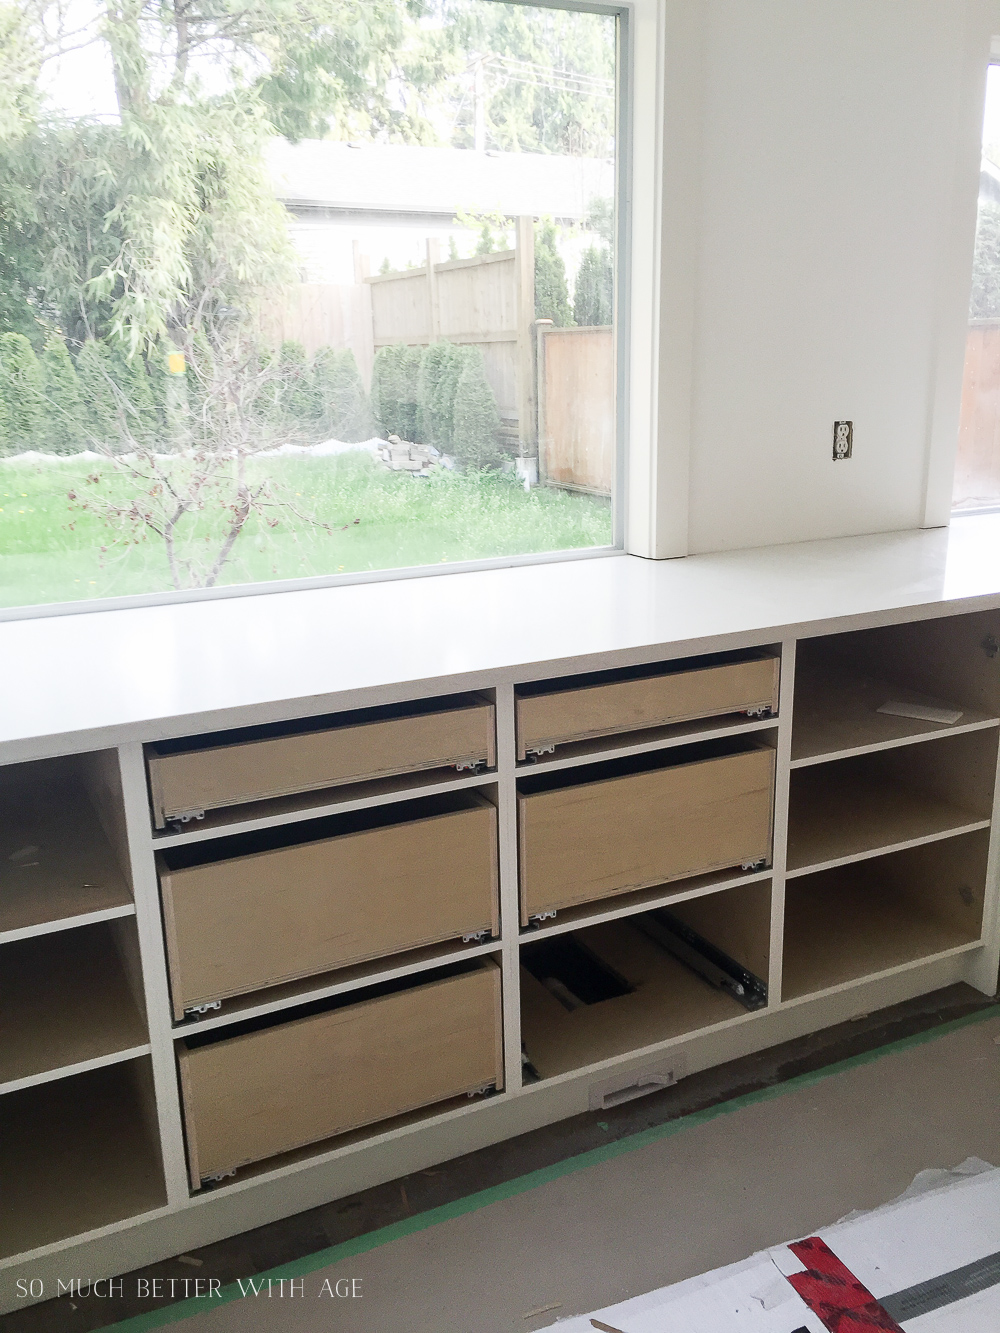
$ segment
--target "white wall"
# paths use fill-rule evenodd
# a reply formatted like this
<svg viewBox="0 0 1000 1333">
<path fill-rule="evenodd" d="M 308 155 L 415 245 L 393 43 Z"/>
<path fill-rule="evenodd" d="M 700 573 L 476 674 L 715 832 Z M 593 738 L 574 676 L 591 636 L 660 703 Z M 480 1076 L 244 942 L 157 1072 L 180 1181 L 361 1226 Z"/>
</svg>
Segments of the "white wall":
<svg viewBox="0 0 1000 1333">
<path fill-rule="evenodd" d="M 979 132 L 991 30 L 1000 31 L 1000 7 L 983 0 L 666 0 L 663 216 L 686 214 L 664 229 L 660 327 L 691 340 L 691 356 L 678 384 L 667 337 L 661 341 L 659 492 L 664 521 L 643 554 L 697 552 L 912 527 L 945 520 L 958 408 L 978 182 Z M 838 464 L 831 459 L 833 421 L 854 420 L 854 458 Z M 671 121 L 670 66 L 683 81 L 688 116 Z M 687 490 L 686 541 L 682 510 L 670 486 Z M 691 24 L 692 3 L 700 12 L 700 28 Z M 685 164 L 672 181 L 672 160 Z"/>
</svg>

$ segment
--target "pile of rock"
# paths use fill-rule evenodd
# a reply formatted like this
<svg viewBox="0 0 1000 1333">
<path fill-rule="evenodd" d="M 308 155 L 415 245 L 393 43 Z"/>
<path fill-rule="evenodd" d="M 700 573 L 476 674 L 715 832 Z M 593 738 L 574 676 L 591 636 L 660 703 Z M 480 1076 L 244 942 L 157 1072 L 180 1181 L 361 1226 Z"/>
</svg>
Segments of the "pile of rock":
<svg viewBox="0 0 1000 1333">
<path fill-rule="evenodd" d="M 415 476 L 424 477 L 430 476 L 433 469 L 439 466 L 450 467 L 450 460 L 434 447 L 402 440 L 398 435 L 391 434 L 387 441 L 377 448 L 376 455 L 386 467 L 393 471 L 406 471 Z"/>
</svg>

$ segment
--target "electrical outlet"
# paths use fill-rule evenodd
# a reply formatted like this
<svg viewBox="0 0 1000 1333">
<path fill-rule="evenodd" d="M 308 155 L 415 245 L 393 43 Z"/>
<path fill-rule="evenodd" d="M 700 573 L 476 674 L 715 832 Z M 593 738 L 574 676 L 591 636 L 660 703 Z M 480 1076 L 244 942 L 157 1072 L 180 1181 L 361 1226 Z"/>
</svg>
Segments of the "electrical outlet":
<svg viewBox="0 0 1000 1333">
<path fill-rule="evenodd" d="M 851 457 L 853 446 L 853 421 L 835 421 L 834 426 L 834 432 L 832 456 L 834 461 L 840 461 Z"/>
</svg>

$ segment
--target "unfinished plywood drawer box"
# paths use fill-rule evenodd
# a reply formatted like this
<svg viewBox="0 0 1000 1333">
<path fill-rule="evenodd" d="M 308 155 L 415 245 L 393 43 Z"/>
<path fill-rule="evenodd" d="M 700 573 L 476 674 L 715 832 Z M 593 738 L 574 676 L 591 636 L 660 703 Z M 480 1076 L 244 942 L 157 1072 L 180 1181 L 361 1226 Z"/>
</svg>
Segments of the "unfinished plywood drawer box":
<svg viewBox="0 0 1000 1333">
<path fill-rule="evenodd" d="M 500 969 L 489 959 L 477 959 L 425 983 L 355 1002 L 329 1001 L 327 1011 L 218 1039 L 190 1039 L 178 1046 L 191 1185 L 197 1189 L 203 1179 L 449 1098 L 503 1084 Z"/>
<path fill-rule="evenodd" d="M 305 719 L 299 722 L 254 728 L 181 742 L 166 742 L 146 747 L 154 825 L 162 829 L 169 820 L 186 820 L 214 809 L 434 768 L 495 766 L 494 705 L 477 695 L 460 695 L 448 699 L 348 713 L 337 719 Z"/>
<path fill-rule="evenodd" d="M 628 760 L 611 761 L 582 770 L 565 770 L 521 781 L 518 804 L 522 925 L 539 914 L 705 872 L 770 860 L 775 757 L 771 747 L 743 741 L 715 741 Z"/>
<path fill-rule="evenodd" d="M 696 659 L 582 676 L 568 688 L 561 681 L 519 687 L 516 700 L 517 752 L 519 761 L 563 743 L 741 712 L 778 712 L 779 657 L 769 654 L 748 652 L 737 657 Z"/>
<path fill-rule="evenodd" d="M 174 1016 L 180 1020 L 186 1010 L 270 986 L 433 943 L 485 932 L 499 934 L 497 823 L 496 808 L 475 791 L 460 791 L 318 821 L 311 826 L 301 824 L 220 841 L 215 846 L 217 859 L 205 861 L 206 843 L 158 855 Z"/>
</svg>

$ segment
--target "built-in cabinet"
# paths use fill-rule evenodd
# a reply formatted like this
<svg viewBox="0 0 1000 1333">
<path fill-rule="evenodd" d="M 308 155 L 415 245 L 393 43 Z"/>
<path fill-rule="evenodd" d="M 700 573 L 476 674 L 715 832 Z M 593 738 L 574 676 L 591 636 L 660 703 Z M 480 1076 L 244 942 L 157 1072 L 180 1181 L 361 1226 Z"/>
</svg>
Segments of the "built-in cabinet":
<svg viewBox="0 0 1000 1333">
<path fill-rule="evenodd" d="M 190 736 L 0 767 L 0 1170 L 4 1183 L 0 1249 L 9 1267 L 51 1247 L 165 1218 L 203 1219 L 235 1194 L 352 1162 L 342 1188 L 391 1175 L 392 1163 L 444 1156 L 449 1125 L 458 1151 L 587 1106 L 609 1106 L 667 1085 L 693 1068 L 963 977 L 989 991 L 995 984 L 997 931 L 994 818 L 1000 715 L 1000 613 L 990 610 L 740 648 L 507 682 L 487 679 L 474 691 Z"/>
</svg>

